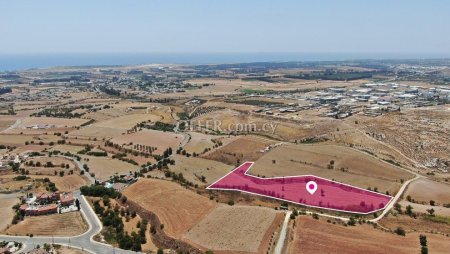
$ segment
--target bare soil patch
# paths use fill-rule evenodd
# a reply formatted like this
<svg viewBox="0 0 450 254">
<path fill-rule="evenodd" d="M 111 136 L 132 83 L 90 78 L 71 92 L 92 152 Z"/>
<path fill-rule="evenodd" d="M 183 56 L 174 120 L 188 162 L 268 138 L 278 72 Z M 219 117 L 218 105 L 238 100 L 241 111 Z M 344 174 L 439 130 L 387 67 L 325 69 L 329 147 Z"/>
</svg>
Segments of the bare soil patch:
<svg viewBox="0 0 450 254">
<path fill-rule="evenodd" d="M 176 183 L 162 180 L 150 179 L 142 179 L 125 189 L 123 193 L 130 200 L 134 201 L 147 210 L 156 214 L 164 225 L 164 230 L 169 235 L 179 238 L 186 232 L 200 221 L 205 216 L 215 208 L 216 204 L 205 197 L 199 195 L 194 192 L 182 187 Z"/>
<path fill-rule="evenodd" d="M 268 208 L 245 206 L 228 206 L 224 205 L 216 208 L 198 224 L 193 227 L 185 236 L 191 241 L 207 249 L 218 251 L 230 251 L 249 252 L 253 253 L 258 252 L 259 248 L 263 243 L 264 237 L 273 223 L 277 218 L 277 213 L 275 210 Z M 278 215 L 278 224 L 280 218 Z M 269 231 L 269 234 L 274 233 Z"/>
</svg>

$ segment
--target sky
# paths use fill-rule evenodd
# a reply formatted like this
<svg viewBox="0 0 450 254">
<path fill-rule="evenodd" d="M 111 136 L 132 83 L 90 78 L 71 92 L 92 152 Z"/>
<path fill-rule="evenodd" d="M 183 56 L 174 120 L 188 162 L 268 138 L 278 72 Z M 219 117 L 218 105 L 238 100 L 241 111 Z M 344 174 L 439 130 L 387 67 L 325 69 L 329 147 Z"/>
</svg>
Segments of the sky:
<svg viewBox="0 0 450 254">
<path fill-rule="evenodd" d="M 0 54 L 94 53 L 260 53 L 275 52 L 330 53 L 356 53 L 431 54 L 439 56 L 450 56 L 450 1 L 440 0 L 427 1 L 405 0 L 312 0 L 308 1 L 294 0 L 156 0 L 95 0 L 60 1 L 38 0 L 25 1 L 17 0 L 0 0 Z"/>
</svg>

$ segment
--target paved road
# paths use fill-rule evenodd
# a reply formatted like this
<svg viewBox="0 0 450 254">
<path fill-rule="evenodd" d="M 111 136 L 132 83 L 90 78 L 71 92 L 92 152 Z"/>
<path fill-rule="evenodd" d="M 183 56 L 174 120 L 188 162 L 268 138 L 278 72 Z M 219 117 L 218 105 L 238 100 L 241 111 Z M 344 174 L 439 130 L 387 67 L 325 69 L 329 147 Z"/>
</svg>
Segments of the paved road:
<svg viewBox="0 0 450 254">
<path fill-rule="evenodd" d="M 101 231 L 102 227 L 100 220 L 98 218 L 83 196 L 79 192 L 75 192 L 74 196 L 79 199 L 83 216 L 89 225 L 89 230 L 80 235 L 71 237 L 38 237 L 14 236 L 0 235 L 0 241 L 11 241 L 22 242 L 24 246 L 20 253 L 25 253 L 33 249 L 37 245 L 43 246 L 44 243 L 52 243 L 69 246 L 87 251 L 91 253 L 100 254 L 114 253 L 119 254 L 128 254 L 137 253 L 137 252 L 118 249 L 106 244 L 100 243 L 93 240 L 93 237 Z"/>
</svg>

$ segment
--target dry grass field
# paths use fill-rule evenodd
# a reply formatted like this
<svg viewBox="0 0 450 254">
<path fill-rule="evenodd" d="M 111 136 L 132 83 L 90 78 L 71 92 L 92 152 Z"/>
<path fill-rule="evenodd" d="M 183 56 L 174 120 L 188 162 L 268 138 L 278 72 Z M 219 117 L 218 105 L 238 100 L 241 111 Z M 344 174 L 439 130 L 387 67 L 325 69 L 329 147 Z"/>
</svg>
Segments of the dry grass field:
<svg viewBox="0 0 450 254">
<path fill-rule="evenodd" d="M 178 155 L 174 155 L 173 157 L 176 162 L 175 165 L 170 165 L 170 171 L 177 173 L 182 173 L 184 177 L 189 181 L 194 183 L 199 184 L 199 186 L 210 184 L 222 177 L 233 169 L 234 167 L 225 164 L 220 162 L 205 159 L 197 157 L 186 158 L 186 156 Z M 202 182 L 200 178 L 204 176 L 206 182 Z"/>
<path fill-rule="evenodd" d="M 106 157 L 82 156 L 82 163 L 88 165 L 90 169 L 88 173 L 94 173 L 97 179 L 102 179 L 107 178 L 115 174 L 123 174 L 127 173 L 131 171 L 135 171 L 138 167 L 129 163 L 125 162 L 119 160 Z M 85 161 L 85 159 L 89 159 L 89 161 Z"/>
<path fill-rule="evenodd" d="M 124 130 L 130 129 L 137 124 L 141 122 L 151 120 L 149 121 L 155 122 L 161 120 L 161 117 L 153 114 L 139 113 L 133 114 L 135 113 L 130 113 L 132 114 L 122 115 L 124 116 L 117 117 L 96 123 L 92 126 L 110 128 L 114 128 Z"/>
<path fill-rule="evenodd" d="M 58 176 L 51 176 L 47 177 L 49 178 L 51 182 L 55 183 L 56 188 L 60 191 L 70 192 L 78 190 L 80 187 L 90 183 L 85 177 L 83 177 L 76 173 L 75 173 L 71 175 L 66 175 L 62 177 Z"/>
<path fill-rule="evenodd" d="M 328 135 L 334 132 L 338 129 L 343 129 L 342 122 L 334 119 L 322 117 L 318 116 L 318 112 L 314 110 L 305 111 L 279 116 L 273 116 L 253 114 L 248 114 L 249 108 L 244 105 L 236 103 L 234 109 L 227 108 L 227 109 L 215 111 L 199 116 L 193 119 L 193 123 L 204 126 L 206 122 L 210 122 L 210 129 L 221 131 L 226 134 L 239 129 L 241 125 L 250 124 L 256 127 L 256 131 L 262 135 L 278 139 L 291 141 L 303 139 L 307 137 L 323 135 Z M 221 123 L 220 128 L 214 128 L 214 121 Z M 244 110 L 244 114 L 240 113 Z"/>
<path fill-rule="evenodd" d="M 28 117 L 23 119 L 22 118 L 21 124 L 17 127 L 20 128 L 25 128 L 28 126 L 47 124 L 50 125 L 55 125 L 55 127 L 77 127 L 86 122 L 88 121 L 85 119 L 79 119 L 75 118 L 69 119 L 65 118 L 45 117 Z"/>
<path fill-rule="evenodd" d="M 271 144 L 275 144 L 277 142 L 266 139 L 253 136 L 243 136 L 228 144 L 202 156 L 204 158 L 221 162 L 225 163 L 229 165 L 234 165 L 242 163 L 246 161 L 255 161 L 265 154 L 259 152 L 266 147 Z"/>
<path fill-rule="evenodd" d="M 4 230 L 8 225 L 10 225 L 14 215 L 14 210 L 11 208 L 15 205 L 19 203 L 19 199 L 17 194 L 0 194 L 0 219 L 1 217 L 0 224 L 0 232 Z"/>
<path fill-rule="evenodd" d="M 157 154 L 162 154 L 167 148 L 171 147 L 175 151 L 178 146 L 179 146 L 183 139 L 183 135 L 171 132 L 167 132 L 152 130 L 145 130 L 147 129 L 130 134 L 123 135 L 113 138 L 110 142 L 121 145 L 125 145 L 125 147 L 132 148 L 136 144 L 144 145 L 149 146 L 155 147 L 158 149 L 154 152 Z M 128 143 L 132 143 L 133 145 L 129 146 Z"/>
<path fill-rule="evenodd" d="M 70 248 L 63 246 L 62 246 L 57 250 L 58 252 L 58 254 L 89 254 L 89 252 L 80 250 L 81 249 Z"/>
<path fill-rule="evenodd" d="M 449 222 L 445 223 L 434 222 L 428 219 L 427 215 L 420 215 L 415 218 L 405 215 L 399 215 L 395 216 L 387 216 L 383 218 L 383 219 L 379 221 L 379 225 L 389 229 L 394 230 L 400 225 L 406 232 L 431 232 L 429 231 L 436 232 L 446 235 L 450 235 L 450 226 Z M 405 207 L 402 208 L 405 210 Z M 448 216 L 447 219 L 448 222 Z"/>
<path fill-rule="evenodd" d="M 416 200 L 418 202 L 425 202 L 428 204 L 430 200 L 434 200 L 439 204 L 443 204 L 450 203 L 450 184 L 442 183 L 435 182 L 431 180 L 422 178 L 415 181 L 409 185 L 403 197 L 410 195 L 412 199 Z"/>
<path fill-rule="evenodd" d="M 404 208 L 409 205 L 413 207 L 413 211 L 417 213 L 428 214 L 428 211 L 426 210 L 432 209 L 434 210 L 434 214 L 436 215 L 450 217 L 450 208 L 448 208 L 440 206 L 432 206 L 428 204 L 422 204 L 409 202 L 405 200 L 401 200 L 403 201 L 397 202 Z"/>
<path fill-rule="evenodd" d="M 67 145 L 55 145 L 57 146 L 53 146 L 50 150 L 52 151 L 57 150 L 63 152 L 61 153 L 69 152 L 75 154 L 80 151 L 84 149 L 84 147 L 83 146 Z"/>
<path fill-rule="evenodd" d="M 27 185 L 31 185 L 33 184 L 33 180 L 32 179 L 28 179 L 21 181 L 14 181 L 16 180 L 12 179 L 18 175 L 8 174 L 2 174 L 4 175 L 0 175 L 0 191 L 3 192 L 15 192 L 20 191 L 26 187 Z"/>
<path fill-rule="evenodd" d="M 214 136 L 201 133 L 193 132 L 189 132 L 190 137 L 191 137 L 189 141 L 184 148 L 187 152 L 192 154 L 194 152 L 198 154 L 202 153 L 207 148 L 213 148 L 214 144 L 210 139 L 214 139 L 218 138 Z"/>
<path fill-rule="evenodd" d="M 0 134 L 0 144 L 2 144 L 6 146 L 20 146 L 24 145 L 26 141 L 28 141 L 32 140 L 32 137 L 24 135 L 20 135 L 4 134 Z"/>
<path fill-rule="evenodd" d="M 198 224 L 193 227 L 185 236 L 191 241 L 207 249 L 217 251 L 221 251 L 259 253 L 265 253 L 263 248 L 259 248 L 268 244 L 262 241 L 267 240 L 266 235 L 271 235 L 276 227 L 271 227 L 272 223 L 277 226 L 281 223 L 284 214 L 278 213 L 273 209 L 260 207 L 242 206 L 230 206 L 222 205 L 215 209 Z M 268 231 L 272 228 L 272 232 Z"/>
<path fill-rule="evenodd" d="M 365 225 L 360 225 L 352 227 L 345 227 L 342 225 L 328 223 L 322 220 L 315 220 L 310 217 L 299 216 L 297 219 L 292 243 L 290 241 L 288 253 L 343 253 L 354 254 L 365 253 L 369 254 L 382 253 L 420 253 L 419 233 L 407 233 L 405 237 L 375 229 L 371 226 Z M 444 236 L 431 234 L 426 234 L 428 243 L 429 253 L 448 253 L 450 246 L 449 238 Z"/>
<path fill-rule="evenodd" d="M 128 199 L 137 203 L 146 209 L 156 214 L 164 225 L 164 230 L 171 236 L 179 238 L 212 211 L 218 205 L 208 199 L 182 187 L 176 183 L 167 181 L 152 179 L 142 179 L 125 189 L 123 193 Z"/>
<path fill-rule="evenodd" d="M 21 235 L 32 234 L 36 236 L 73 236 L 78 235 L 84 233 L 88 229 L 88 225 L 87 225 L 82 217 L 80 212 L 68 212 L 70 213 L 56 214 L 47 215 L 41 216 L 34 216 L 26 217 L 24 221 L 12 226 L 5 232 L 12 235 Z"/>
<path fill-rule="evenodd" d="M 450 133 L 450 111 L 447 105 L 442 106 L 405 109 L 400 112 L 387 114 L 377 118 L 367 118 L 361 119 L 363 123 L 360 127 L 366 132 L 381 135 L 380 141 L 388 144 L 394 147 L 410 158 L 416 161 L 422 166 L 437 170 L 450 170 L 450 166 L 444 164 L 448 161 L 450 152 L 450 136 L 447 134 Z"/>
<path fill-rule="evenodd" d="M 126 130 L 113 127 L 102 127 L 91 125 L 82 128 L 78 130 L 73 131 L 69 133 L 69 137 L 74 137 L 95 138 L 100 139 L 105 138 L 110 138 L 114 137 L 119 136 L 126 133 Z"/>
<path fill-rule="evenodd" d="M 398 190 L 401 185 L 400 179 L 406 180 L 413 177 L 412 174 L 370 156 L 366 154 L 347 147 L 332 145 L 304 145 L 284 144 L 264 154 L 255 164 L 251 170 L 251 174 L 269 177 L 282 176 L 309 175 L 314 175 L 357 186 L 364 189 L 377 187 L 379 192 L 388 192 L 393 195 Z M 334 161 L 333 169 L 327 168 L 331 161 Z"/>
</svg>

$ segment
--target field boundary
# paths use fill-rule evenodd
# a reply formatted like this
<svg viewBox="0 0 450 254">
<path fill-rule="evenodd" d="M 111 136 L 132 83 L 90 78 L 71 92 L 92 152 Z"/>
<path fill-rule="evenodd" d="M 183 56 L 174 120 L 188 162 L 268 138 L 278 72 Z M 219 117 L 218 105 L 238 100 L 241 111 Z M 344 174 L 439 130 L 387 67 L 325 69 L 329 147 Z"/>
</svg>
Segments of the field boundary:
<svg viewBox="0 0 450 254">
<path fill-rule="evenodd" d="M 255 163 L 247 161 L 242 164 L 208 186 L 206 189 L 211 190 L 217 190 L 234 191 L 243 192 L 251 194 L 265 197 L 296 204 L 309 207 L 321 209 L 325 209 L 329 210 L 342 212 L 356 214 L 371 214 L 385 209 L 392 202 L 393 198 L 392 196 L 365 189 L 347 184 L 320 177 L 313 175 L 303 175 L 291 176 L 275 177 L 265 178 L 252 175 L 248 173 L 248 172 Z M 350 211 L 332 208 L 322 207 L 320 206 L 310 205 L 294 201 L 263 194 L 242 190 L 234 188 L 224 188 L 212 187 L 217 183 L 218 183 L 229 175 L 234 173 L 246 164 L 249 164 L 248 168 L 245 170 L 244 175 L 248 177 L 262 180 L 279 179 L 293 178 L 306 177 L 312 177 L 331 182 L 372 193 L 382 196 L 388 197 L 389 201 L 381 208 L 367 212 L 360 212 Z"/>
</svg>

